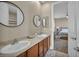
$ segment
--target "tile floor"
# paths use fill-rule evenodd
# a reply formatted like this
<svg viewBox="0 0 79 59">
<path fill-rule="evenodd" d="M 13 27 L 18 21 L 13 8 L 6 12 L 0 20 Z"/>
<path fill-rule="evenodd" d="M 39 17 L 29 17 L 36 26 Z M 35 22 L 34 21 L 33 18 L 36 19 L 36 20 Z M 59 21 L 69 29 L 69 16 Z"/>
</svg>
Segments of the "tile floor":
<svg viewBox="0 0 79 59">
<path fill-rule="evenodd" d="M 55 50 L 49 49 L 46 55 L 44 56 L 47 57 L 68 57 L 68 54 L 61 52 Z"/>
</svg>

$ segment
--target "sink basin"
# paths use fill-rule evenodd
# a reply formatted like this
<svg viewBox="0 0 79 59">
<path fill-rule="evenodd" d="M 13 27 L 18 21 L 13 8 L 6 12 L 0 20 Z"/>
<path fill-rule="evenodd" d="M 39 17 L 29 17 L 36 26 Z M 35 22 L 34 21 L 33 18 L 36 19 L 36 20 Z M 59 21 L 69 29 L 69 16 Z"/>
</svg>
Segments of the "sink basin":
<svg viewBox="0 0 79 59">
<path fill-rule="evenodd" d="M 0 51 L 0 53 L 5 54 L 9 54 L 18 52 L 22 50 L 23 49 L 24 49 L 30 45 L 30 41 L 29 41 L 24 40 L 20 41 L 12 45 L 13 44 L 9 44 L 3 47 Z"/>
<path fill-rule="evenodd" d="M 46 37 L 48 35 L 46 34 L 40 34 L 42 35 L 37 35 L 37 37 Z"/>
<path fill-rule="evenodd" d="M 34 36 L 27 36 L 28 39 L 32 39 L 36 37 Z"/>
</svg>

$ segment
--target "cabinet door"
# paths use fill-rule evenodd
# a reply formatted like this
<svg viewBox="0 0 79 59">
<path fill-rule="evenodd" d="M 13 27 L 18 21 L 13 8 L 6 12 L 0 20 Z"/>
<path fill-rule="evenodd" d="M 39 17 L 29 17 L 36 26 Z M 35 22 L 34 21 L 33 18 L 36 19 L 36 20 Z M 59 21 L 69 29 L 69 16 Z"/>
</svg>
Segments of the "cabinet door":
<svg viewBox="0 0 79 59">
<path fill-rule="evenodd" d="M 50 47 L 50 35 L 48 38 L 48 50 Z"/>
<path fill-rule="evenodd" d="M 17 56 L 18 57 L 26 57 L 26 52 L 23 53 Z"/>
<path fill-rule="evenodd" d="M 39 55 L 40 57 L 44 56 L 43 49 L 43 41 L 42 41 L 40 42 L 39 43 Z"/>
<path fill-rule="evenodd" d="M 79 1 L 76 1 L 75 4 L 76 4 L 75 8 L 76 6 L 75 12 L 76 10 L 76 21 L 75 19 L 76 23 L 77 27 L 76 25 L 77 30 L 76 31 L 77 35 L 76 40 L 77 44 L 76 48 L 77 48 L 78 48 L 78 49 L 76 49 L 77 54 L 77 57 L 79 57 L 79 6 Z"/>
<path fill-rule="evenodd" d="M 76 2 L 71 2 L 73 1 L 69 2 L 68 3 L 68 24 L 69 22 L 68 29 L 68 55 L 71 57 L 76 57 L 77 55 L 77 51 L 75 49 L 77 46 L 76 35 L 77 37 L 76 31 L 77 33 L 77 29 L 76 26 L 77 28 L 76 17 L 76 9 L 77 11 L 76 7 Z M 77 12 L 77 13 L 78 13 L 79 12 Z M 79 16 L 78 15 L 78 17 L 79 17 Z M 78 21 L 77 20 L 77 22 L 78 22 Z"/>
<path fill-rule="evenodd" d="M 37 44 L 31 48 L 30 49 L 26 51 L 27 57 L 38 57 L 38 44 Z"/>
<path fill-rule="evenodd" d="M 48 38 L 44 39 L 44 55 L 45 55 L 48 49 Z"/>
</svg>

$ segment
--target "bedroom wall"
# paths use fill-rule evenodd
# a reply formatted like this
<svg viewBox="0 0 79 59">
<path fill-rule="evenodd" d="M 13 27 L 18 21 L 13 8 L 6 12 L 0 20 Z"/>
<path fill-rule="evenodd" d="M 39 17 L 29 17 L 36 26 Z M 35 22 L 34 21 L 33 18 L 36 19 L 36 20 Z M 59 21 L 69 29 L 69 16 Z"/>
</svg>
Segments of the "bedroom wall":
<svg viewBox="0 0 79 59">
<path fill-rule="evenodd" d="M 62 18 L 58 19 L 55 19 L 55 27 L 68 27 L 68 19 L 66 18 Z"/>
</svg>

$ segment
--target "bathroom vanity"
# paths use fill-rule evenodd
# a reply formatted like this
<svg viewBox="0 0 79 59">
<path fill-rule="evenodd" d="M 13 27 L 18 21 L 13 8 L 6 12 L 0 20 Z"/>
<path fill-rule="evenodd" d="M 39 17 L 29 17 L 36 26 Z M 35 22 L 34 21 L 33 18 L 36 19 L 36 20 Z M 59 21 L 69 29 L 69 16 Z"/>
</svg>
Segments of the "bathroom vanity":
<svg viewBox="0 0 79 59">
<path fill-rule="evenodd" d="M 44 39 L 33 46 L 29 49 L 17 56 L 18 57 L 38 57 L 45 56 L 45 55 L 50 47 L 50 35 L 44 38 Z"/>
<path fill-rule="evenodd" d="M 10 43 L 4 46 L 0 49 L 0 57 L 41 57 L 45 56 L 45 55 L 50 47 L 50 34 L 40 34 L 42 35 L 37 35 L 33 38 L 31 39 L 27 39 L 27 38 L 19 40 L 20 41 L 15 42 L 15 44 L 12 44 Z M 1 46 L 0 45 L 0 47 L 1 47 Z"/>
<path fill-rule="evenodd" d="M 26 34 L 24 35 L 24 37 L 15 36 L 15 34 L 17 35 L 15 32 L 14 34 L 11 34 L 12 35 L 12 38 L 11 38 L 11 35 L 10 38 L 9 38 L 9 36 L 6 36 L 7 37 L 12 40 L 11 41 L 5 40 L 6 41 L 0 42 L 0 57 L 41 57 L 41 56 L 45 56 L 45 55 L 50 47 L 50 34 L 46 31 L 46 34 L 45 31 L 43 32 L 43 31 L 42 32 L 40 31 L 40 33 L 35 33 L 34 36 L 31 37 L 31 36 L 30 37 L 28 36 L 29 38 L 27 38 Z M 0 16 L 0 23 L 1 25 L 9 28 L 10 27 L 10 28 L 17 27 L 21 25 L 24 23 L 24 14 L 25 12 L 23 10 L 21 10 L 21 8 L 17 5 L 11 2 L 9 2 L 7 1 L 7 2 L 4 2 L 4 1 L 0 2 L 0 6 L 1 8 L 0 9 L 1 16 Z M 47 28 L 48 29 L 49 27 L 47 26 L 49 23 L 47 20 L 49 20 L 49 17 L 48 16 L 46 16 L 42 18 L 40 15 L 37 14 L 37 15 L 34 15 L 32 20 L 33 20 L 33 24 L 36 28 L 40 28 L 40 30 L 44 28 Z M 26 32 L 26 29 L 24 27 L 22 27 L 23 29 L 20 29 L 20 30 L 25 30 L 25 31 L 22 32 L 23 33 Z M 9 32 L 9 33 L 12 33 L 12 31 L 15 31 L 16 30 L 19 31 L 19 29 L 17 28 L 17 29 L 15 29 Z M 17 32 L 18 34 L 20 33 Z M 27 35 L 29 35 L 28 33 Z M 2 36 L 5 37 L 5 36 Z M 3 38 L 6 39 L 6 38 Z M 7 33 L 8 34 L 8 32 Z M 27 22 L 28 22 L 28 21 Z M 7 30 L 7 29 L 6 29 Z M 10 30 L 10 29 L 9 29 Z M 38 29 L 39 30 L 39 29 Z M 4 30 L 5 31 L 5 30 Z M 39 31 L 38 32 L 39 32 Z M 21 34 L 22 35 L 22 34 Z M 14 36 L 14 37 L 13 37 Z"/>
</svg>

